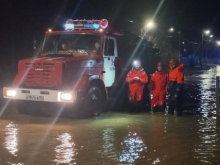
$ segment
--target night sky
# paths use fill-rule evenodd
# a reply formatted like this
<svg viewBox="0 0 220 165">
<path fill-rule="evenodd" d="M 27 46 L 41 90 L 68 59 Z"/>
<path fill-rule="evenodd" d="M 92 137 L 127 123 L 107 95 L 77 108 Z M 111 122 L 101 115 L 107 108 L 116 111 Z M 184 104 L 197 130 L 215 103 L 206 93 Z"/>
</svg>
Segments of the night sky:
<svg viewBox="0 0 220 165">
<path fill-rule="evenodd" d="M 5 0 L 7 1 L 1 0 L 0 5 L 0 18 L 1 22 L 0 27 L 0 52 L 1 60 L 7 58 L 16 62 L 21 58 L 31 56 L 33 38 L 37 38 L 38 44 L 43 38 L 44 33 L 48 28 L 61 29 L 67 18 L 78 19 L 96 19 L 107 18 L 112 25 L 116 26 L 127 25 L 122 28 L 135 29 L 140 29 L 148 19 L 154 17 L 154 20 L 157 25 L 157 30 L 165 31 L 172 26 L 177 30 L 182 32 L 183 37 L 191 41 L 197 42 L 201 42 L 201 34 L 203 29 L 211 29 L 216 39 L 220 38 L 220 33 L 219 29 L 220 25 L 220 0 L 151 0 Z M 130 19 L 134 21 L 134 23 L 129 23 Z M 162 6 L 159 8 L 159 3 Z"/>
</svg>

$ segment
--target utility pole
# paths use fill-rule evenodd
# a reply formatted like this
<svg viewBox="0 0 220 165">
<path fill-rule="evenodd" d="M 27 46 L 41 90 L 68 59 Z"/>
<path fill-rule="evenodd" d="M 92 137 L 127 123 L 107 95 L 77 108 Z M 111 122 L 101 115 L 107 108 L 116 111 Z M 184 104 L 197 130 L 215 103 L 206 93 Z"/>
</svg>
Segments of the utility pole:
<svg viewBox="0 0 220 165">
<path fill-rule="evenodd" d="M 37 46 L 37 42 L 34 36 L 33 38 L 33 56 L 36 56 L 36 52 L 37 54 L 36 50 Z"/>
<path fill-rule="evenodd" d="M 202 51 L 201 49 L 202 53 L 201 51 L 201 57 L 199 59 L 201 69 L 202 67 L 202 63 L 203 51 L 204 47 L 203 43 L 204 39 L 204 33 L 206 36 L 210 34 L 210 30 L 205 30 L 202 34 L 202 43 L 201 47 Z M 208 38 L 210 37 L 211 38 L 214 36 L 212 35 L 211 34 Z M 207 60 L 207 53 L 206 55 L 206 62 Z M 210 39 L 207 40 L 208 42 Z M 205 41 L 206 41 L 206 40 L 205 40 Z"/>
<path fill-rule="evenodd" d="M 181 31 L 178 32 L 178 38 L 179 36 L 178 40 L 179 44 L 178 42 L 179 46 L 179 63 L 181 60 Z"/>
<path fill-rule="evenodd" d="M 202 68 L 202 64 L 203 50 L 203 41 L 204 39 L 203 38 L 204 34 L 202 34 L 202 40 L 201 51 L 201 55 L 199 57 L 200 68 Z"/>
</svg>

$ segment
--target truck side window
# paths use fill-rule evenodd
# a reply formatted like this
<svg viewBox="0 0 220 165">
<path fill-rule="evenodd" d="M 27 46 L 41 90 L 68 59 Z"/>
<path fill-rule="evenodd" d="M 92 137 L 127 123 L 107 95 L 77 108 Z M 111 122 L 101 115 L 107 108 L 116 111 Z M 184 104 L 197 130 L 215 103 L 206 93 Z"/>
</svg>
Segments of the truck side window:
<svg viewBox="0 0 220 165">
<path fill-rule="evenodd" d="M 106 39 L 105 42 L 105 55 L 112 56 L 114 56 L 114 40 L 112 39 Z"/>
</svg>

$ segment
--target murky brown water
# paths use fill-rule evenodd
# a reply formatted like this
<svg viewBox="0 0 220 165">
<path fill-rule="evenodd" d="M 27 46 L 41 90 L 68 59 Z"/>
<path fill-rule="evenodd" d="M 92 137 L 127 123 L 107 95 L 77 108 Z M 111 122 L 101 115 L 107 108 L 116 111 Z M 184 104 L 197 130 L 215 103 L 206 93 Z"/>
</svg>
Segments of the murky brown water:
<svg viewBox="0 0 220 165">
<path fill-rule="evenodd" d="M 220 149 L 219 134 L 217 134 L 214 114 L 215 108 L 215 77 L 220 69 L 219 67 L 208 70 L 201 74 L 187 77 L 185 89 L 184 106 L 185 111 L 184 116 L 180 117 L 159 113 L 153 114 L 149 112 L 135 115 L 131 115 L 126 113 L 106 113 L 97 118 L 82 120 L 75 120 L 62 118 L 57 120 L 55 118 L 37 117 L 23 115 L 19 115 L 6 109 L 5 114 L 1 115 L 0 124 L 0 165 L 70 165 L 74 164 L 81 165 L 104 165 L 127 164 L 147 165 L 148 164 L 184 165 L 211 164 L 220 164 Z"/>
</svg>

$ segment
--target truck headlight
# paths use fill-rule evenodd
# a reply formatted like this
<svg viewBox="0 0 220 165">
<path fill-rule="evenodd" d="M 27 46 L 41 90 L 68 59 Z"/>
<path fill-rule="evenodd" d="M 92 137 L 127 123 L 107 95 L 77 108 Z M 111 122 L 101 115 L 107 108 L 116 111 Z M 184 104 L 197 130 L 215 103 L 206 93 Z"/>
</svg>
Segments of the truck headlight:
<svg viewBox="0 0 220 165">
<path fill-rule="evenodd" d="M 58 92 L 58 101 L 74 101 L 75 99 L 75 93 L 67 92 Z"/>
<path fill-rule="evenodd" d="M 3 91 L 3 96 L 6 97 L 15 97 L 16 95 L 16 90 L 14 89 L 10 89 L 4 88 Z"/>
</svg>

